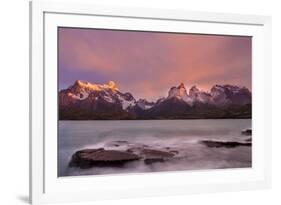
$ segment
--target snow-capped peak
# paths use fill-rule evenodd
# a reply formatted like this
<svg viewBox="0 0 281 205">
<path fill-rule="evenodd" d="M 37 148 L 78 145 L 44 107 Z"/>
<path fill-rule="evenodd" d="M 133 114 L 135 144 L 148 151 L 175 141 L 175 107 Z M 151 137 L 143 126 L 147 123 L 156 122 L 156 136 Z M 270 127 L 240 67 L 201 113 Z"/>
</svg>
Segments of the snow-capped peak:
<svg viewBox="0 0 281 205">
<path fill-rule="evenodd" d="M 178 89 L 185 89 L 185 87 L 184 83 L 181 83 L 178 87 Z"/>
<path fill-rule="evenodd" d="M 239 93 L 244 92 L 248 94 L 250 94 L 250 92 L 247 88 L 243 87 L 241 87 L 233 85 L 214 85 L 211 89 L 210 95 L 211 94 L 212 96 L 216 96 L 222 93 L 230 93 L 235 94 Z"/>
<path fill-rule="evenodd" d="M 251 92 L 246 87 L 242 87 L 231 85 L 216 85 L 212 87 L 210 91 L 204 91 L 199 89 L 195 86 L 192 86 L 187 93 L 186 86 L 182 83 L 177 86 L 171 87 L 166 98 L 160 98 L 154 102 L 150 102 L 144 99 L 136 100 L 131 93 L 124 93 L 118 90 L 116 83 L 110 80 L 107 84 L 95 84 L 78 80 L 71 86 L 64 90 L 60 91 L 60 102 L 64 105 L 71 104 L 88 103 L 90 107 L 95 107 L 103 105 L 105 106 L 116 106 L 114 109 L 118 107 L 126 111 L 133 110 L 138 107 L 144 111 L 153 109 L 166 101 L 169 103 L 180 103 L 184 102 L 192 107 L 195 106 L 210 105 L 219 107 L 231 105 L 242 105 L 251 104 Z"/>
<path fill-rule="evenodd" d="M 192 86 L 189 91 L 189 95 L 192 96 L 192 97 L 197 95 L 200 91 L 196 86 Z"/>
<path fill-rule="evenodd" d="M 154 102 L 150 102 L 145 99 L 139 99 L 137 102 L 138 107 L 139 107 L 144 110 L 146 110 L 151 108 L 156 104 Z"/>
<path fill-rule="evenodd" d="M 106 89 L 111 89 L 113 91 L 118 91 L 118 89 L 116 83 L 113 81 L 109 81 L 108 84 L 94 84 L 87 82 L 82 81 L 80 80 L 76 80 L 74 86 L 77 86 L 83 89 L 86 89 L 92 91 L 100 91 Z"/>
<path fill-rule="evenodd" d="M 108 84 L 103 85 L 106 86 L 111 89 L 114 90 L 118 90 L 116 83 L 113 81 L 109 81 Z"/>
<path fill-rule="evenodd" d="M 68 96 L 73 98 L 74 99 L 79 100 L 83 100 L 89 97 L 93 102 L 96 101 L 100 100 L 105 101 L 108 103 L 121 105 L 123 109 L 124 110 L 136 104 L 136 101 L 133 96 L 129 93 L 123 93 L 119 91 L 115 82 L 114 81 L 110 81 L 106 84 L 93 84 L 88 82 L 80 81 L 82 80 L 77 80 L 74 84 L 67 89 Z"/>
<path fill-rule="evenodd" d="M 187 96 L 187 92 L 184 84 L 182 83 L 178 86 L 179 94 L 181 97 Z"/>
<path fill-rule="evenodd" d="M 184 84 L 182 83 L 177 87 L 172 87 L 169 91 L 167 99 L 174 98 L 180 99 L 184 101 L 190 105 L 194 104 L 193 103 L 193 102 L 192 98 L 188 95 Z"/>
<path fill-rule="evenodd" d="M 181 98 L 185 96 L 187 96 L 187 94 L 185 86 L 182 82 L 179 86 L 175 87 L 175 86 L 170 89 L 169 91 L 168 98 L 172 98 L 174 97 Z"/>
<path fill-rule="evenodd" d="M 211 88 L 210 96 L 211 95 L 212 102 L 217 105 L 239 104 L 246 104 L 251 103 L 251 93 L 248 89 L 244 87 L 240 87 L 235 85 L 216 85 Z"/>
<path fill-rule="evenodd" d="M 204 91 L 200 90 L 195 86 L 192 86 L 189 91 L 189 95 L 194 101 L 202 103 L 210 103 L 210 101 L 211 95 L 208 93 Z"/>
</svg>

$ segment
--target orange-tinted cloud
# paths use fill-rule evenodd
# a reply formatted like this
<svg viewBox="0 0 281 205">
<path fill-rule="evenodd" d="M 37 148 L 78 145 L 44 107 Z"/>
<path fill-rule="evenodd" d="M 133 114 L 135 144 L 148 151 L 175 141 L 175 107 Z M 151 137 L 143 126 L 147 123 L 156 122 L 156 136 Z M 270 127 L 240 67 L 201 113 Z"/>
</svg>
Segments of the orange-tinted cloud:
<svg viewBox="0 0 281 205">
<path fill-rule="evenodd" d="M 104 83 L 110 80 L 116 81 L 121 91 L 128 91 L 132 93 L 138 98 L 156 99 L 160 96 L 166 95 L 167 90 L 171 87 L 183 82 L 189 87 L 195 84 L 200 88 L 208 89 L 215 84 L 232 84 L 245 86 L 251 89 L 251 37 L 186 34 L 143 32 L 120 31 L 88 29 L 59 28 L 59 78 L 60 88 L 65 87 L 71 84 L 77 79 L 85 80 L 94 83 Z"/>
</svg>

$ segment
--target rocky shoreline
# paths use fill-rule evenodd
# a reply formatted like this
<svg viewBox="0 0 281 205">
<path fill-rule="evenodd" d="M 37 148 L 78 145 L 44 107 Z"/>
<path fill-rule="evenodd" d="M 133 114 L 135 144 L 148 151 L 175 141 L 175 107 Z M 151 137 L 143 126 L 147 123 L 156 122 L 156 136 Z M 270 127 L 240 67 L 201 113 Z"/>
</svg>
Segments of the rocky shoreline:
<svg viewBox="0 0 281 205">
<path fill-rule="evenodd" d="M 177 149 L 169 147 L 154 147 L 139 143 L 133 143 L 126 141 L 118 140 L 120 141 L 112 141 L 105 143 L 103 147 L 100 147 L 88 149 L 84 149 L 77 151 L 73 154 L 69 163 L 69 167 L 78 167 L 82 169 L 87 169 L 93 167 L 121 167 L 130 162 L 140 161 L 147 165 L 155 163 L 161 163 L 169 160 L 178 159 L 182 157 Z M 246 139 L 242 142 L 238 141 L 229 141 L 207 140 L 202 140 L 198 141 L 198 143 L 210 148 L 228 148 L 226 149 L 233 148 L 240 146 L 252 146 L 252 137 Z M 248 129 L 245 131 L 241 131 L 245 133 L 244 135 L 249 136 L 252 130 Z"/>
</svg>

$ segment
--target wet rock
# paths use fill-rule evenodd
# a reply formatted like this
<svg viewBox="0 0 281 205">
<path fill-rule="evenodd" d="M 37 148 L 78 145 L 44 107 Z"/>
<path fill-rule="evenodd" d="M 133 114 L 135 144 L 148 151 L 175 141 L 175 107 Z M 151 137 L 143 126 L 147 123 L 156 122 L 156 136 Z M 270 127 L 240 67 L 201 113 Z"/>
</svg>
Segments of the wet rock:
<svg viewBox="0 0 281 205">
<path fill-rule="evenodd" d="M 252 142 L 252 138 L 249 138 L 244 141 L 248 142 Z"/>
<path fill-rule="evenodd" d="M 125 141 L 121 140 L 117 140 L 119 141 L 111 141 L 105 144 L 107 147 L 117 147 L 127 145 L 129 144 L 129 142 L 124 140 Z"/>
<path fill-rule="evenodd" d="M 225 141 L 216 141 L 204 140 L 202 141 L 201 142 L 201 143 L 208 147 L 215 148 L 234 148 L 238 146 L 250 146 L 253 144 L 249 142 L 241 143 L 242 142 L 229 141 L 223 142 Z"/>
<path fill-rule="evenodd" d="M 252 130 L 251 129 L 247 129 L 241 132 L 243 135 L 249 136 L 252 135 Z"/>
<path fill-rule="evenodd" d="M 163 162 L 166 160 L 163 158 L 153 157 L 155 158 L 148 158 L 144 159 L 145 164 L 151 164 L 157 162 Z"/>
<path fill-rule="evenodd" d="M 99 167 L 103 167 L 107 166 L 111 167 L 118 166 L 122 166 L 126 163 L 132 161 L 140 159 L 140 157 L 136 154 L 124 151 L 112 150 L 106 150 L 102 148 L 98 149 L 86 149 L 78 151 L 72 155 L 71 161 L 69 162 L 69 166 L 72 167 L 88 168 L 96 166 Z"/>
<path fill-rule="evenodd" d="M 138 160 L 147 164 L 158 162 L 163 162 L 172 158 L 179 153 L 178 151 L 170 148 L 171 147 L 156 148 L 140 143 L 132 143 L 125 141 L 120 140 L 118 141 L 111 141 L 106 143 L 103 148 L 95 149 L 86 149 L 78 151 L 72 155 L 69 165 L 71 167 L 89 168 L 94 167 L 122 167 L 126 163 L 132 161 Z"/>
<path fill-rule="evenodd" d="M 128 149 L 125 151 L 139 155 L 140 153 L 143 149 L 142 147 L 132 147 Z"/>
<path fill-rule="evenodd" d="M 133 153 L 135 153 L 135 150 L 130 148 L 131 149 L 127 149 L 126 152 Z"/>
<path fill-rule="evenodd" d="M 174 155 L 179 154 L 179 151 L 175 150 L 171 150 L 171 151 L 168 152 L 174 154 L 176 154 Z"/>
<path fill-rule="evenodd" d="M 152 149 L 143 149 L 141 153 L 140 154 L 144 160 L 145 163 L 148 164 L 154 163 L 157 162 L 163 162 L 173 157 L 174 157 L 175 154 L 170 152 L 163 151 Z"/>
</svg>

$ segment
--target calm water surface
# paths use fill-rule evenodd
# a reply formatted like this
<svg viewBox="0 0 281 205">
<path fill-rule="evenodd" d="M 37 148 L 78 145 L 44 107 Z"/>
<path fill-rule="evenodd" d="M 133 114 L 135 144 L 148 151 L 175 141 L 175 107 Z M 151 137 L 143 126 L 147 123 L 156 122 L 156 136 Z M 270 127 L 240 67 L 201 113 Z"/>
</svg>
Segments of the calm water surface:
<svg viewBox="0 0 281 205">
<path fill-rule="evenodd" d="M 242 146 L 233 148 L 209 148 L 199 142 L 203 140 L 233 141 L 243 142 L 250 137 L 241 135 L 241 131 L 251 127 L 251 119 L 236 119 L 234 120 L 164 120 L 142 121 L 59 121 L 58 156 L 59 164 L 59 168 L 58 172 L 59 176 L 93 175 L 98 174 L 132 173 L 136 172 L 141 173 L 146 172 L 171 171 L 209 169 L 251 167 L 251 147 Z M 178 159 L 164 162 L 160 162 L 147 165 L 142 161 L 138 161 L 127 163 L 124 167 L 114 168 L 107 167 L 107 168 L 96 167 L 88 169 L 73 168 L 69 168 L 68 164 L 73 153 L 81 149 L 106 147 L 113 141 L 119 141 L 118 140 L 127 141 L 132 144 L 144 144 L 156 149 L 168 148 L 179 151 L 179 155 Z"/>
</svg>

